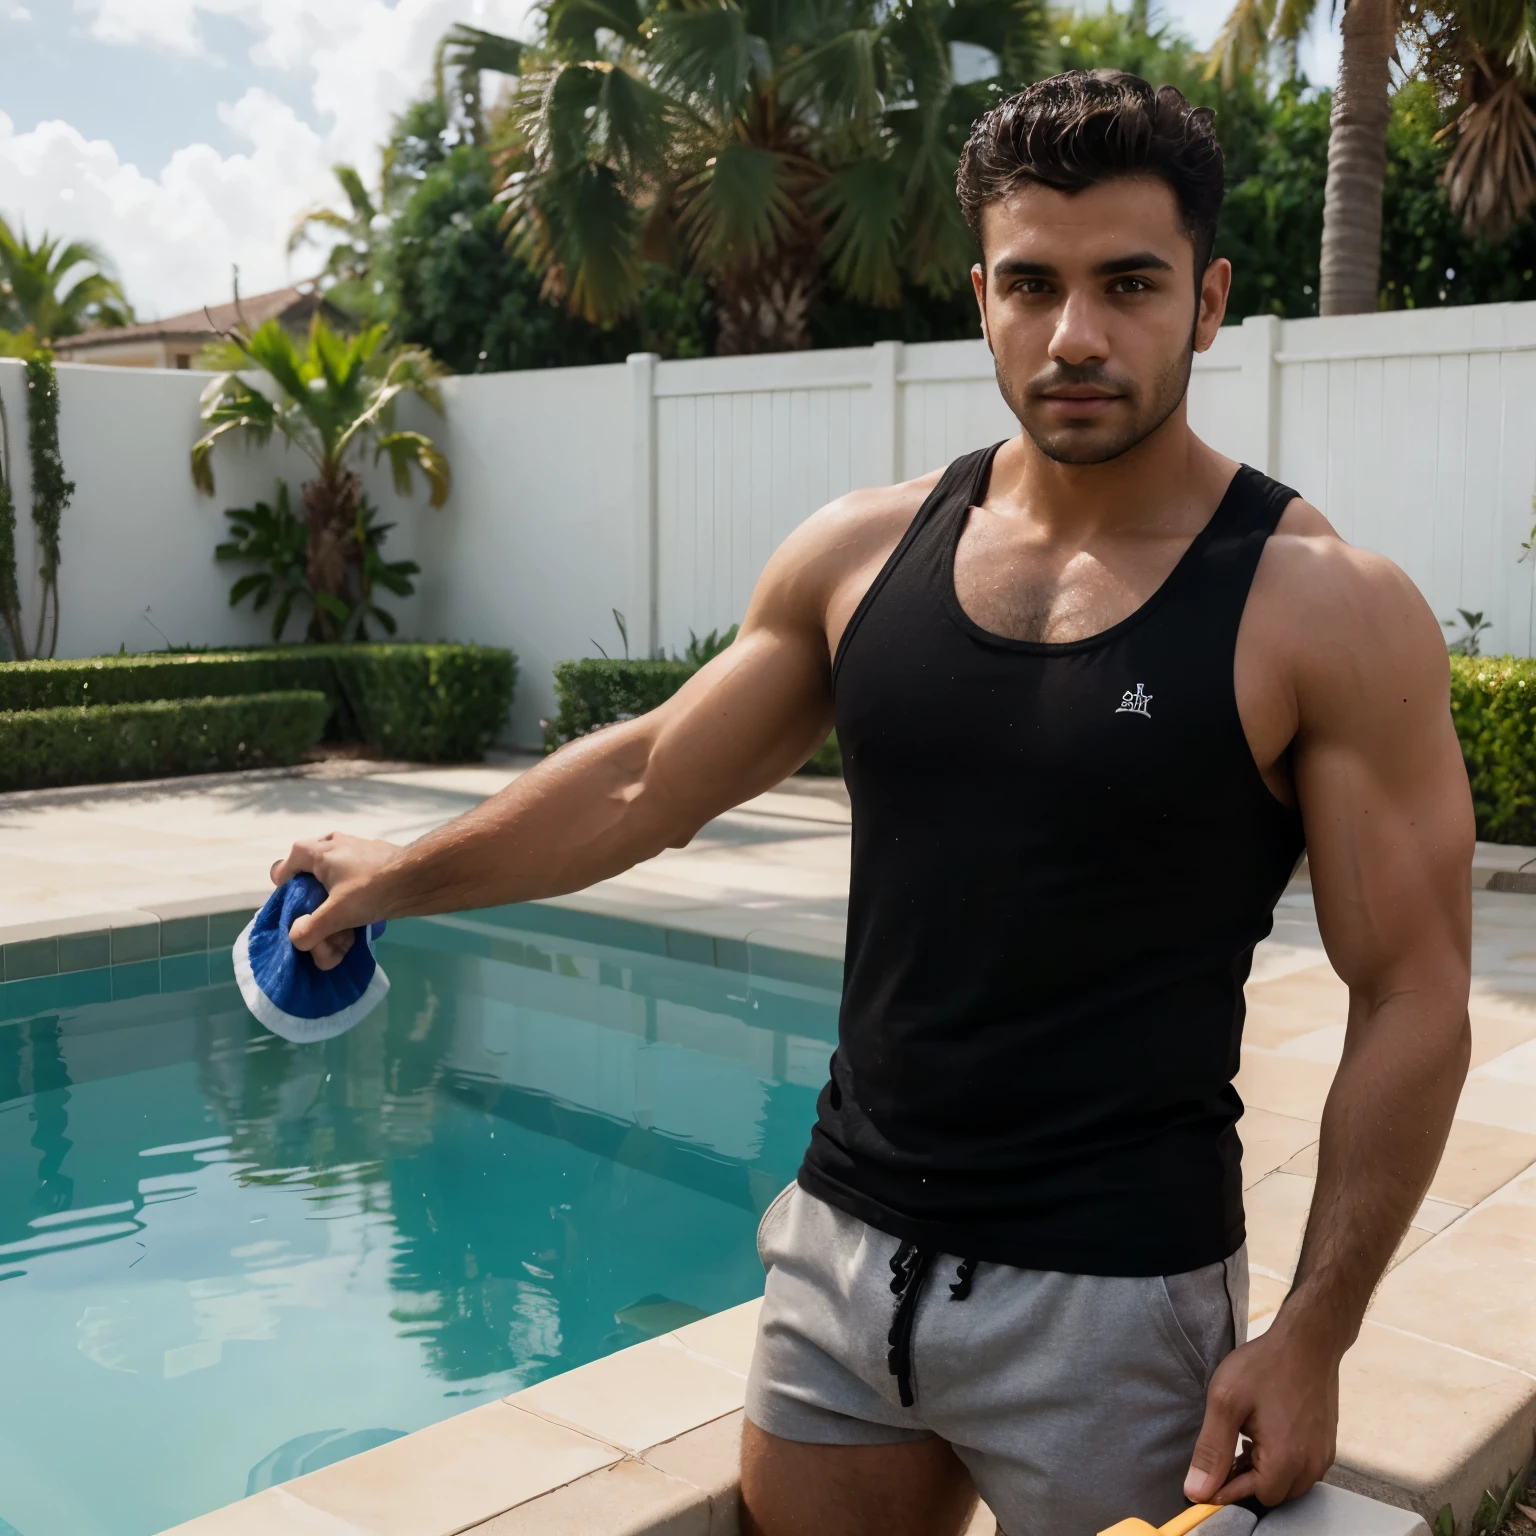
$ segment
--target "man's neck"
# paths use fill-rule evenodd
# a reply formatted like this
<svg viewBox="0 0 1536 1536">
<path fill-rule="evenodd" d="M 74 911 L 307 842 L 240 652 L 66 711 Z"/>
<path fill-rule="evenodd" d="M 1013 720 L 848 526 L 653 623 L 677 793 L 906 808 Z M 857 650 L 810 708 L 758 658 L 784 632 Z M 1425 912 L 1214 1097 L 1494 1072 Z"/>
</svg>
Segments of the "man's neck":
<svg viewBox="0 0 1536 1536">
<path fill-rule="evenodd" d="M 1199 440 L 1189 426 L 1184 401 L 1155 431 L 1115 459 L 1092 464 L 1066 464 L 1048 457 L 1024 432 L 1002 446 L 995 461 L 985 501 L 990 511 L 1024 518 L 1049 542 L 1089 543 L 1097 536 L 1113 537 L 1125 535 L 1193 536 L 1211 515 L 1231 475 L 1230 462 Z"/>
</svg>

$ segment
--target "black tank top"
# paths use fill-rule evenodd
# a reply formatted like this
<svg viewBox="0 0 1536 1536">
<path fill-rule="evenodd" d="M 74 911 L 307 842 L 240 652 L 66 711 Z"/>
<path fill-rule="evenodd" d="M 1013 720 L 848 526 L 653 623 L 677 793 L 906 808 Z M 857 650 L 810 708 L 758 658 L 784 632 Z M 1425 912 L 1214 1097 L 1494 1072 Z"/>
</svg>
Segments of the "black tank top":
<svg viewBox="0 0 1536 1536">
<path fill-rule="evenodd" d="M 1030 1268 L 1103 1275 L 1175 1274 L 1226 1258 L 1244 1241 L 1236 1075 L 1250 960 L 1304 846 L 1300 817 L 1271 794 L 1254 761 L 1237 712 L 1233 667 L 1239 622 L 1264 544 L 1294 493 L 1245 465 L 1165 583 L 1133 614 L 1097 636 L 1058 645 L 1017 641 L 985 632 L 964 613 L 954 590 L 954 555 L 970 507 L 983 500 L 996 447 L 960 458 L 943 475 L 849 622 L 833 666 L 836 723 L 853 810 L 853 861 L 840 1037 L 799 1181 L 808 1191 L 890 1234 L 943 1252 Z"/>
</svg>

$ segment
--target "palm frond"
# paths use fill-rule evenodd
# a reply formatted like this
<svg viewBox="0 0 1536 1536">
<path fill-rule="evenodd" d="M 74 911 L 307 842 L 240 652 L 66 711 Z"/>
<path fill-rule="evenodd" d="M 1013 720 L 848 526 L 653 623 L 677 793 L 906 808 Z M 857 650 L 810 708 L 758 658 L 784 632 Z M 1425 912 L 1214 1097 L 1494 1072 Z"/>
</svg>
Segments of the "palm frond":
<svg viewBox="0 0 1536 1536">
<path fill-rule="evenodd" d="M 276 425 L 276 410 L 272 402 L 254 390 L 237 375 L 228 375 L 216 380 L 204 391 L 202 417 L 212 428 L 193 445 L 190 458 L 192 479 L 196 488 L 211 496 L 215 489 L 211 463 L 212 451 L 219 441 L 232 433 L 241 432 L 258 445 L 269 440 Z"/>
<path fill-rule="evenodd" d="M 312 227 L 335 230 L 342 233 L 349 233 L 352 228 L 352 221 L 344 215 L 330 208 L 317 206 L 303 211 L 295 217 L 288 236 L 286 248 L 287 254 L 291 256 L 309 239 Z"/>
<path fill-rule="evenodd" d="M 649 56 L 656 69 L 659 82 L 719 116 L 728 117 L 738 109 L 747 94 L 754 76 L 754 50 L 741 8 L 728 0 L 722 4 L 699 9 L 663 11 L 653 22 L 649 40 Z"/>
<path fill-rule="evenodd" d="M 881 46 L 880 32 L 872 27 L 846 31 L 795 57 L 780 72 L 780 85 L 789 94 L 801 95 L 815 111 L 819 121 L 832 131 L 850 131 L 856 136 L 867 137 L 874 128 L 884 104 L 884 95 L 889 83 L 888 57 Z"/>
<path fill-rule="evenodd" d="M 1224 86 L 1231 88 L 1239 71 L 1253 68 L 1264 56 L 1269 46 L 1271 30 L 1275 21 L 1277 0 L 1236 0 L 1207 56 L 1205 78 L 1210 79 L 1219 74 Z M 1305 0 L 1298 0 L 1297 9 L 1305 9 Z"/>
<path fill-rule="evenodd" d="M 352 209 L 353 219 L 356 224 L 365 226 L 371 222 L 377 211 L 373 201 L 356 169 L 346 163 L 337 163 L 332 169 Z"/>
<path fill-rule="evenodd" d="M 412 487 L 412 468 L 420 469 L 430 486 L 429 504 L 438 509 L 446 502 L 451 486 L 451 476 L 447 460 L 431 439 L 418 432 L 397 431 L 380 435 L 376 441 L 376 459 L 389 458 L 395 490 L 408 495 Z"/>
<path fill-rule="evenodd" d="M 901 296 L 900 245 L 902 230 L 902 180 L 900 168 L 889 160 L 868 160 L 853 163 L 834 173 L 816 195 L 818 202 L 832 217 L 826 241 L 833 277 L 855 298 L 886 306 L 898 304 Z"/>
<path fill-rule="evenodd" d="M 1488 95 L 1465 108 L 1455 122 L 1456 144 L 1444 171 L 1444 182 L 1452 210 L 1461 216 L 1467 235 L 1502 240 L 1536 200 L 1536 105 L 1513 70 L 1508 72 Z"/>
<path fill-rule="evenodd" d="M 641 40 L 644 19 L 642 7 L 637 0 L 550 0 L 545 9 L 547 40 L 557 48 L 584 60 L 601 56 L 598 34 L 607 31 L 632 46 Z"/>
<path fill-rule="evenodd" d="M 637 74 L 617 66 L 601 72 L 592 124 L 594 149 L 600 158 L 611 158 L 626 176 L 637 176 L 658 164 L 667 138 L 668 98 Z"/>
<path fill-rule="evenodd" d="M 786 236 L 794 221 L 796 183 L 804 180 L 804 168 L 796 165 L 787 154 L 734 139 L 723 145 L 701 174 L 684 187 L 683 231 L 697 258 L 711 267 L 742 266 L 757 261 Z"/>
<path fill-rule="evenodd" d="M 464 24 L 457 24 L 450 28 L 438 44 L 438 63 L 464 72 L 491 71 L 513 76 L 521 74 L 523 57 L 528 46 L 517 39 Z"/>
<path fill-rule="evenodd" d="M 293 339 L 275 318 L 265 321 L 252 335 L 244 336 L 237 330 L 231 334 L 254 366 L 267 372 L 292 400 L 303 400 L 310 392 L 302 357 Z"/>
<path fill-rule="evenodd" d="M 637 216 L 616 175 L 607 167 L 589 165 L 563 178 L 557 195 L 562 226 L 559 247 L 568 287 L 568 301 L 572 311 L 598 324 L 611 323 L 629 308 L 638 290 L 640 272 L 636 254 Z"/>
<path fill-rule="evenodd" d="M 1037 78 L 1045 72 L 1049 17 L 1045 0 L 956 0 L 952 6 L 940 6 L 932 20 L 945 43 L 962 42 L 985 48 L 999 59 L 1006 79 L 1018 82 Z M 926 9 L 914 7 L 921 15 Z"/>
</svg>

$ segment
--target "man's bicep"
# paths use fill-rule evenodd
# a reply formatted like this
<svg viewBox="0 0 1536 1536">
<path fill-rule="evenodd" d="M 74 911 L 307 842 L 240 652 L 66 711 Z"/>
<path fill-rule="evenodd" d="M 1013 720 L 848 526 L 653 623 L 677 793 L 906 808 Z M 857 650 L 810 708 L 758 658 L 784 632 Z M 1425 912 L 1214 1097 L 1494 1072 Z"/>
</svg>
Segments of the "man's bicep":
<svg viewBox="0 0 1536 1536">
<path fill-rule="evenodd" d="M 1368 565 L 1334 634 L 1316 638 L 1298 674 L 1298 733 L 1293 767 L 1307 835 L 1309 863 L 1320 930 L 1334 967 L 1351 988 L 1368 992 L 1411 984 L 1459 983 L 1469 945 L 1472 815 L 1466 774 L 1449 713 L 1448 678 L 1443 641 L 1423 601 L 1396 569 L 1379 562 Z"/>
<path fill-rule="evenodd" d="M 755 587 L 737 639 L 657 712 L 646 784 L 682 809 L 681 819 L 696 826 L 722 810 L 768 788 L 801 766 L 832 729 L 831 652 L 835 638 L 937 479 L 935 473 L 901 485 L 853 491 L 820 509 L 791 533 L 771 557 Z"/>
<path fill-rule="evenodd" d="M 826 577 L 815 568 L 815 551 L 785 546 L 777 552 L 760 578 L 736 641 L 699 671 L 652 716 L 654 734 L 646 776 L 647 791 L 665 796 L 693 827 L 770 787 L 798 769 L 826 738 L 832 726 L 830 671 L 820 584 Z"/>
</svg>

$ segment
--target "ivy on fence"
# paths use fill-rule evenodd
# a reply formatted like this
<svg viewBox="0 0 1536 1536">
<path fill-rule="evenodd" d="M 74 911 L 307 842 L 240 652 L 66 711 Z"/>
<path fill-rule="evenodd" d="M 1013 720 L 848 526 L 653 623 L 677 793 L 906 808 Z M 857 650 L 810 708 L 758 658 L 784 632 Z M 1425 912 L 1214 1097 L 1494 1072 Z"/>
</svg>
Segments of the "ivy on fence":
<svg viewBox="0 0 1536 1536">
<path fill-rule="evenodd" d="M 75 484 L 65 476 L 58 436 L 59 391 L 51 355 L 37 351 L 26 358 L 28 444 L 32 489 L 32 520 L 37 531 L 41 596 L 35 638 L 29 652 L 23 628 L 16 567 L 14 498 L 11 486 L 8 426 L 0 400 L 0 518 L 0 613 L 14 658 L 53 656 L 57 645 L 59 621 L 58 571 L 60 563 L 60 527 L 63 512 L 74 494 Z"/>
<path fill-rule="evenodd" d="M 8 422 L 3 396 L 0 396 L 0 620 L 4 625 L 12 656 L 19 658 L 26 654 L 19 623 L 19 598 L 16 576 L 15 532 L 16 524 L 14 503 L 10 483 L 10 452 Z"/>
</svg>

